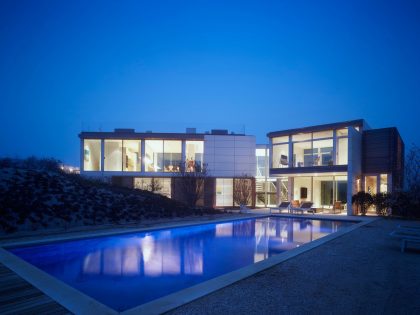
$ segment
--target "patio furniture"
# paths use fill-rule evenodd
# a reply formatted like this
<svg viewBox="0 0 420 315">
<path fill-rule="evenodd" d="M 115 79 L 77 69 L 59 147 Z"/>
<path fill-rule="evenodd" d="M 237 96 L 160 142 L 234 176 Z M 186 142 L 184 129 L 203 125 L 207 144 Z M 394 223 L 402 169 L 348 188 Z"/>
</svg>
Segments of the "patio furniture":
<svg viewBox="0 0 420 315">
<path fill-rule="evenodd" d="M 332 211 L 335 215 L 338 211 L 338 213 L 341 213 L 342 207 L 341 201 L 335 201 L 333 207 Z"/>
<path fill-rule="evenodd" d="M 410 228 L 406 228 L 398 227 L 396 230 L 390 233 L 390 236 L 401 240 L 401 252 L 404 252 L 408 245 L 408 243 L 415 243 L 420 244 L 420 230 Z"/>
<path fill-rule="evenodd" d="M 278 210 L 280 214 L 281 212 L 281 210 L 288 210 L 286 211 L 290 212 L 290 206 L 291 202 L 281 202 L 278 207 L 270 208 L 270 213 L 272 213 L 272 210 Z"/>
<path fill-rule="evenodd" d="M 300 211 L 302 215 L 304 211 L 310 211 L 312 207 L 313 203 L 311 202 L 301 202 L 303 203 L 299 206 L 301 207 L 291 207 L 291 213 L 296 212 Z"/>
</svg>

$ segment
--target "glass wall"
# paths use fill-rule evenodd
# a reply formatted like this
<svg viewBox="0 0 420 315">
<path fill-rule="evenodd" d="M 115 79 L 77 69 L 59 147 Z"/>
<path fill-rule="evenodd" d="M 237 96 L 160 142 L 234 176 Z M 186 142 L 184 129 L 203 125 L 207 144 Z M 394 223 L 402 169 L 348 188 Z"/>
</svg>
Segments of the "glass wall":
<svg viewBox="0 0 420 315">
<path fill-rule="evenodd" d="M 159 178 L 155 177 L 151 178 L 142 178 L 138 177 L 134 179 L 134 188 L 137 189 L 147 190 L 155 193 L 163 195 L 169 198 L 171 198 L 171 178 Z"/>
<path fill-rule="evenodd" d="M 163 140 L 145 140 L 145 171 L 148 172 L 163 172 L 164 165 L 163 164 Z"/>
<path fill-rule="evenodd" d="M 289 178 L 287 177 L 280 177 L 277 181 L 277 187 L 279 187 L 279 203 L 283 201 L 289 201 L 289 191 L 288 184 Z"/>
<path fill-rule="evenodd" d="M 388 178 L 387 174 L 381 174 L 380 177 L 380 191 L 381 193 L 385 193 L 388 192 Z"/>
<path fill-rule="evenodd" d="M 365 191 L 368 193 L 372 194 L 372 195 L 377 193 L 377 176 L 366 176 L 365 179 Z"/>
<path fill-rule="evenodd" d="M 83 162 L 83 170 L 86 171 L 100 171 L 101 169 L 101 140 L 97 139 L 84 139 L 83 146 L 83 156 L 84 154 Z"/>
<path fill-rule="evenodd" d="M 281 144 L 273 145 L 273 153 L 272 168 L 286 168 L 288 167 L 289 159 L 289 145 L 290 144 L 286 143 L 285 144 Z"/>
<path fill-rule="evenodd" d="M 173 140 L 165 140 L 164 143 L 164 171 L 167 172 L 179 172 L 182 160 L 182 143 L 181 141 Z"/>
<path fill-rule="evenodd" d="M 116 140 L 106 139 L 104 142 L 104 170 L 107 171 L 122 171 L 122 140 Z"/>
<path fill-rule="evenodd" d="M 268 171 L 266 167 L 267 163 L 268 155 L 268 150 L 263 148 L 259 148 L 261 149 L 256 149 L 256 176 L 259 177 L 264 177 L 268 176 Z"/>
<path fill-rule="evenodd" d="M 186 163 L 187 171 L 192 172 L 202 169 L 203 165 L 204 143 L 203 141 L 186 141 Z"/>
<path fill-rule="evenodd" d="M 334 144 L 334 130 L 328 130 L 310 133 L 291 134 L 291 142 L 289 143 L 289 136 L 276 137 L 271 139 L 273 156 L 271 168 L 280 168 L 289 167 L 289 160 L 292 160 L 291 167 L 300 167 L 329 166 L 334 165 L 334 159 L 336 165 L 347 165 L 348 161 L 348 129 L 345 128 L 336 130 L 336 141 Z M 292 146 L 292 157 L 289 157 L 289 145 Z"/>
<path fill-rule="evenodd" d="M 217 178 L 216 181 L 216 206 L 219 207 L 226 207 L 233 206 L 233 179 L 231 178 L 226 179 L 224 178 Z"/>
<path fill-rule="evenodd" d="M 124 159 L 123 164 L 123 171 L 132 172 L 140 172 L 141 170 L 141 140 L 123 140 L 123 155 Z"/>
</svg>

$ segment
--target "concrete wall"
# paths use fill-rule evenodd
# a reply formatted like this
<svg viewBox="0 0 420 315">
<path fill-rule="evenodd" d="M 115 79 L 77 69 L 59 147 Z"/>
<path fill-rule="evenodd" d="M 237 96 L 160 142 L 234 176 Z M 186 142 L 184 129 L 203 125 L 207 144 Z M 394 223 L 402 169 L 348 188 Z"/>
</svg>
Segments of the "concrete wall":
<svg viewBox="0 0 420 315">
<path fill-rule="evenodd" d="M 362 137 L 361 133 L 357 131 L 354 127 L 349 127 L 348 130 L 349 131 L 348 136 L 349 141 L 348 146 L 348 174 L 347 197 L 347 215 L 352 215 L 356 214 L 351 202 L 352 197 L 357 191 L 357 180 L 360 179 L 361 181 L 362 169 Z"/>
<path fill-rule="evenodd" d="M 238 177 L 246 174 L 249 176 L 254 176 L 256 171 L 256 158 L 255 154 L 256 146 L 256 141 L 255 136 L 244 136 L 222 135 L 205 135 L 204 140 L 204 162 L 207 166 L 210 176 L 219 177 Z"/>
</svg>

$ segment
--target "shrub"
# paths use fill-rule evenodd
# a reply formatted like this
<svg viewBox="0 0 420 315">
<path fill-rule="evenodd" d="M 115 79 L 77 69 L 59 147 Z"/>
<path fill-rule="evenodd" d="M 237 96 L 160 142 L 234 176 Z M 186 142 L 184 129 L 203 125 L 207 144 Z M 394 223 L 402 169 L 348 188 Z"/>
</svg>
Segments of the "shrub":
<svg viewBox="0 0 420 315">
<path fill-rule="evenodd" d="M 361 191 L 352 196 L 352 204 L 354 204 L 357 206 L 358 212 L 362 214 L 362 215 L 366 215 L 368 208 L 372 205 L 373 201 L 372 195 L 363 191 Z"/>
</svg>

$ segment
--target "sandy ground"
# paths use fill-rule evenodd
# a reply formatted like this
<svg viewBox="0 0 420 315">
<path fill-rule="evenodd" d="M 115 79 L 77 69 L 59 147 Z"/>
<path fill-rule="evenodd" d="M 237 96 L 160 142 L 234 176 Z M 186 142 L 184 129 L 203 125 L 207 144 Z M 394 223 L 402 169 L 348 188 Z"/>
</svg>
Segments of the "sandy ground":
<svg viewBox="0 0 420 315">
<path fill-rule="evenodd" d="M 386 219 L 379 219 L 350 233 L 251 277 L 174 310 L 169 314 L 335 314 L 420 314 L 420 250 L 410 250 L 401 254 L 399 241 L 389 237 L 389 233 L 399 224 L 420 226 L 420 221 L 402 221 Z"/>
</svg>

